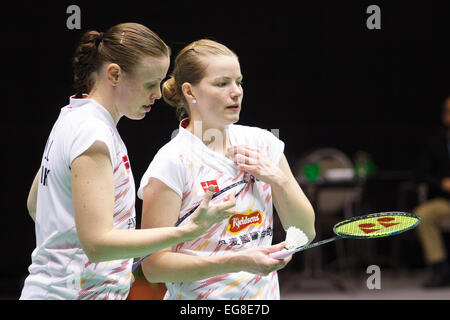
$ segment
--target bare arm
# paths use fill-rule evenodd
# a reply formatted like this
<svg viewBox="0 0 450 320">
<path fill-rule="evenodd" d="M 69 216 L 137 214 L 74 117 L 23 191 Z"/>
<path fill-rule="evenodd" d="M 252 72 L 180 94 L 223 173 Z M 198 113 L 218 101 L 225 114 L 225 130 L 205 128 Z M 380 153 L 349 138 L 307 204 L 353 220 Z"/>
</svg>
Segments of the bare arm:
<svg viewBox="0 0 450 320">
<path fill-rule="evenodd" d="M 286 230 L 289 226 L 296 226 L 302 230 L 307 236 L 310 243 L 315 237 L 315 227 L 314 229 L 315 216 L 314 211 L 312 206 L 297 182 L 290 169 L 288 162 L 284 155 L 283 156 L 278 166 L 283 174 L 282 178 L 271 184 L 274 203 L 282 224 Z"/>
<path fill-rule="evenodd" d="M 222 255 L 210 256 L 198 256 L 172 252 L 170 248 L 158 252 L 153 254 L 142 263 L 143 272 L 149 282 L 171 282 L 194 281 L 222 274 L 241 271 L 245 271 L 265 275 L 286 265 L 289 259 L 281 260 L 271 259 L 267 254 L 283 249 L 283 244 L 265 248 L 256 248 Z M 173 225 L 175 224 L 178 218 L 181 204 L 181 199 L 177 194 L 158 179 L 151 178 L 148 184 L 144 190 L 144 197 L 142 219 L 142 228 L 156 228 Z"/>
<path fill-rule="evenodd" d="M 34 179 L 28 195 L 27 202 L 27 206 L 28 212 L 30 216 L 35 222 L 36 218 L 36 211 L 37 201 L 38 185 L 39 181 L 40 169 L 39 169 Z"/>
<path fill-rule="evenodd" d="M 195 221 L 182 227 L 174 227 L 140 230 L 119 230 L 113 229 L 114 187 L 112 168 L 107 147 L 104 143 L 97 141 L 84 153 L 72 161 L 71 170 L 72 194 L 76 227 L 82 247 L 92 262 L 106 261 L 118 259 L 125 259 L 143 256 L 181 242 L 191 240 L 222 217 L 211 217 L 206 214 L 206 218 L 200 221 Z"/>
</svg>

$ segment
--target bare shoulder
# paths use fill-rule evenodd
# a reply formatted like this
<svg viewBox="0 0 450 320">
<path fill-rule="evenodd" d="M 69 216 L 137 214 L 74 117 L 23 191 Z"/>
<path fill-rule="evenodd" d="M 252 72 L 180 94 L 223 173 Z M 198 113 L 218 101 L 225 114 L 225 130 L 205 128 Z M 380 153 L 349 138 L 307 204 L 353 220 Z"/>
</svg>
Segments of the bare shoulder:
<svg viewBox="0 0 450 320">
<path fill-rule="evenodd" d="M 150 178 L 148 183 L 143 192 L 142 223 L 142 228 L 173 226 L 176 222 L 179 216 L 182 201 L 179 195 L 162 181 L 156 178 Z"/>
</svg>

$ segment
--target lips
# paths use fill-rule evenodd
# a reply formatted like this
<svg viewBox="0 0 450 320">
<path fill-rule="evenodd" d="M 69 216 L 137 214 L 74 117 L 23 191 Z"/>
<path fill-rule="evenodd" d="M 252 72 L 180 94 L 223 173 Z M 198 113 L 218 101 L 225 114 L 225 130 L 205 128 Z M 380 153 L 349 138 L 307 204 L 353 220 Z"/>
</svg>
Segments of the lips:
<svg viewBox="0 0 450 320">
<path fill-rule="evenodd" d="M 226 109 L 235 110 L 239 110 L 239 105 L 230 105 L 232 106 L 227 106 Z"/>
<path fill-rule="evenodd" d="M 151 105 L 144 105 L 142 106 L 146 112 L 149 112 L 151 109 Z"/>
</svg>

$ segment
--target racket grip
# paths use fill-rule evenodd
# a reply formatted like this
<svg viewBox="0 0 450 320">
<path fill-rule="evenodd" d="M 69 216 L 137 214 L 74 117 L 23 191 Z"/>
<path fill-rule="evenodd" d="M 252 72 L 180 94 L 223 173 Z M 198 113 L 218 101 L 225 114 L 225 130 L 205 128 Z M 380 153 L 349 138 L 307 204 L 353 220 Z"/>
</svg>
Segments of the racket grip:
<svg viewBox="0 0 450 320">
<path fill-rule="evenodd" d="M 290 250 L 282 249 L 282 250 L 269 254 L 269 256 L 275 259 L 280 259 L 280 260 L 285 258 L 288 257 L 294 253 L 295 253 L 295 249 Z"/>
<path fill-rule="evenodd" d="M 149 255 L 151 254 L 147 255 L 144 257 L 133 263 L 132 267 L 132 271 L 133 273 L 136 269 L 143 261 L 144 260 L 149 256 L 151 256 Z"/>
</svg>

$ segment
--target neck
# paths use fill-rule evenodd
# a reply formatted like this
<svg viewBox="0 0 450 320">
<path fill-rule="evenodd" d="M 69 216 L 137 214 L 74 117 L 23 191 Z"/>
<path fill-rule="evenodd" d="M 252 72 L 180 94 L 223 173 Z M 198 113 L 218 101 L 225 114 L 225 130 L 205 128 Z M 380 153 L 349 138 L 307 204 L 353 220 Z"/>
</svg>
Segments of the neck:
<svg viewBox="0 0 450 320">
<path fill-rule="evenodd" d="M 96 101 L 110 113 L 113 119 L 116 126 L 121 117 L 121 116 L 117 109 L 115 105 L 113 96 L 112 92 L 109 92 L 107 88 L 104 88 L 100 86 L 95 86 L 90 92 L 88 98 Z"/>
<path fill-rule="evenodd" d="M 226 127 L 220 127 L 208 126 L 204 121 L 198 120 L 191 120 L 186 128 L 190 132 L 198 138 L 210 149 L 214 151 L 223 155 L 226 154 L 227 148 L 230 146 L 228 130 L 228 126 Z"/>
</svg>

